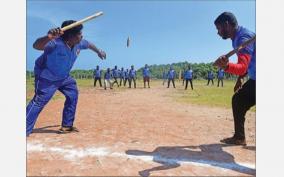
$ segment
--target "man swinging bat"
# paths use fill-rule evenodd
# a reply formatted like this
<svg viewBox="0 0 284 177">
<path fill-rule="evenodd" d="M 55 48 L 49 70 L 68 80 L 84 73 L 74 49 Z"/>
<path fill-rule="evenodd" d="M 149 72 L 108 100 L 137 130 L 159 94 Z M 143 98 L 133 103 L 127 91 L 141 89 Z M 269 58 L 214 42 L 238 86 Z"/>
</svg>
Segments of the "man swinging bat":
<svg viewBox="0 0 284 177">
<path fill-rule="evenodd" d="M 245 114 L 250 108 L 256 104 L 256 53 L 255 34 L 247 29 L 241 26 L 239 26 L 236 17 L 232 13 L 228 12 L 224 12 L 217 17 L 214 23 L 215 23 L 218 33 L 223 39 L 231 39 L 234 50 L 225 55 L 221 56 L 214 62 L 214 66 L 217 66 L 225 70 L 225 72 L 237 75 L 239 76 L 234 89 L 234 94 L 232 98 L 232 105 L 234 121 L 234 126 L 235 132 L 232 137 L 221 140 L 221 142 L 228 144 L 242 145 L 246 145 L 245 131 L 244 127 L 245 119 Z M 233 63 L 229 62 L 229 58 L 232 54 L 236 53 L 238 57 L 238 63 Z M 243 84 L 242 78 L 246 75 L 249 75 L 249 80 Z"/>
<path fill-rule="evenodd" d="M 97 53 L 98 57 L 102 59 L 106 59 L 106 54 L 104 51 L 100 50 L 92 43 L 84 39 L 82 33 L 83 25 L 73 20 L 69 20 L 62 23 L 61 28 L 57 28 L 49 30 L 46 36 L 39 38 L 34 42 L 33 47 L 38 50 L 42 50 L 43 52 L 41 56 L 39 56 L 35 63 L 34 71 L 35 75 L 35 95 L 26 108 L 26 136 L 32 133 L 33 128 L 40 113 L 44 107 L 49 101 L 57 90 L 64 94 L 66 99 L 64 105 L 61 127 L 58 133 L 66 133 L 74 131 L 77 131 L 73 124 L 75 119 L 75 115 L 78 97 L 78 91 L 76 81 L 70 76 L 70 72 L 74 63 L 80 52 L 80 50 L 86 49 L 90 49 Z"/>
</svg>

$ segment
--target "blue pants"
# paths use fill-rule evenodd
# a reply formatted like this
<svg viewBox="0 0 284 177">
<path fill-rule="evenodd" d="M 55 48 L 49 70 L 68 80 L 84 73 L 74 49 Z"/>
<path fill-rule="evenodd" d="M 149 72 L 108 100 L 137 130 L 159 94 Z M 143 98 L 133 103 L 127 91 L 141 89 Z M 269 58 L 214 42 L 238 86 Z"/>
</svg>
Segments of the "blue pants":
<svg viewBox="0 0 284 177">
<path fill-rule="evenodd" d="M 32 131 L 37 119 L 39 114 L 52 97 L 57 90 L 58 90 L 62 93 L 63 93 L 66 98 L 63 111 L 62 123 L 61 125 L 66 127 L 73 126 L 73 124 L 75 117 L 76 108 L 78 97 L 78 91 L 77 87 L 76 82 L 73 78 L 69 76 L 69 77 L 63 80 L 59 81 L 50 81 L 42 78 L 36 79 L 35 80 L 35 94 L 32 100 L 31 100 L 26 108 L 26 135 L 28 136 Z"/>
</svg>

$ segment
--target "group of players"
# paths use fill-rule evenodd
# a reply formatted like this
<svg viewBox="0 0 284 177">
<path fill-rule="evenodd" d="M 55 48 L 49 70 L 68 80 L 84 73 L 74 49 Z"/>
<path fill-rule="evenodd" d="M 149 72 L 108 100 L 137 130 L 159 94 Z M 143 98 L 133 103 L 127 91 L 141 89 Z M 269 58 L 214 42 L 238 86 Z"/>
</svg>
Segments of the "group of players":
<svg viewBox="0 0 284 177">
<path fill-rule="evenodd" d="M 103 76 L 104 82 L 104 89 L 106 90 L 108 86 L 111 90 L 113 88 L 114 84 L 117 84 L 118 87 L 123 86 L 121 85 L 126 86 L 127 81 L 130 89 L 132 86 L 132 81 L 133 83 L 134 88 L 136 88 L 136 84 L 137 76 L 136 69 L 135 71 L 133 64 L 130 69 L 123 70 L 125 69 L 123 67 L 119 70 L 116 65 L 113 69 L 107 68 L 107 69 Z M 150 88 L 150 77 L 151 75 L 150 70 L 147 64 L 146 64 L 142 71 L 144 84 L 144 88 L 146 88 L 146 81 L 148 84 L 148 88 Z M 100 87 L 102 87 L 102 81 L 101 83 L 102 77 L 102 70 L 97 66 L 93 73 L 94 83 L 94 87 L 96 87 L 97 80 L 98 82 L 99 80 Z"/>
<path fill-rule="evenodd" d="M 96 87 L 98 81 L 101 88 L 102 86 L 102 79 L 103 77 L 104 89 L 106 90 L 108 86 L 111 90 L 116 83 L 117 87 L 126 86 L 126 83 L 128 83 L 128 88 L 132 88 L 132 81 L 133 83 L 134 88 L 136 88 L 137 72 L 134 68 L 133 64 L 130 69 L 124 69 L 123 66 L 120 70 L 116 65 L 113 69 L 107 68 L 105 73 L 103 75 L 103 70 L 97 65 L 93 72 L 94 83 L 94 87 Z M 183 81 L 183 87 L 185 82 L 185 90 L 187 90 L 188 84 L 189 82 L 191 86 L 192 91 L 193 89 L 193 70 L 192 70 L 190 65 L 188 65 L 188 68 L 181 73 L 181 78 Z M 175 84 L 176 72 L 173 68 L 172 65 L 169 70 L 163 72 L 163 86 L 167 81 L 167 88 L 171 87 L 170 86 L 171 81 L 173 86 L 175 89 Z M 150 88 L 150 84 L 151 72 L 149 67 L 146 63 L 143 69 L 142 67 L 142 74 L 143 78 L 144 88 L 146 88 L 146 82 L 149 89 Z M 218 82 L 217 88 L 219 86 L 220 81 L 223 88 L 224 71 L 221 67 L 217 72 L 217 76 Z M 211 80 L 212 84 L 213 86 L 214 84 L 214 74 L 212 70 L 210 70 L 207 75 L 207 78 L 208 82 L 207 84 L 208 86 Z"/>
</svg>

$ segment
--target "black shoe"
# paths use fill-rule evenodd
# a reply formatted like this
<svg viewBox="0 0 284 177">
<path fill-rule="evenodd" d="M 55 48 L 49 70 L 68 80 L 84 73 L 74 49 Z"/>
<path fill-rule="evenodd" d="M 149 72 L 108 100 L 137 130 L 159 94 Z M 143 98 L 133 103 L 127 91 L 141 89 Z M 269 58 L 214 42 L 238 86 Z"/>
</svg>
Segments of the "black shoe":
<svg viewBox="0 0 284 177">
<path fill-rule="evenodd" d="M 74 132 L 79 132 L 79 130 L 75 127 L 61 127 L 58 132 L 60 134 L 62 134 Z"/>
<path fill-rule="evenodd" d="M 246 146 L 246 140 L 244 139 L 238 139 L 234 137 L 229 137 L 231 138 L 226 138 L 219 141 L 226 144 L 241 145 Z"/>
</svg>

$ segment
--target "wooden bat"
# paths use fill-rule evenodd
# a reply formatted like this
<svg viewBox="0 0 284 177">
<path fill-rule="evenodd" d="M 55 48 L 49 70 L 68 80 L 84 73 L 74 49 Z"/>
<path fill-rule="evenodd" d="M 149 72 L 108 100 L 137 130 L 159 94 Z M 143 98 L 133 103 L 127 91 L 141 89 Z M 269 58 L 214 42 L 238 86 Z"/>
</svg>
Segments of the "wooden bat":
<svg viewBox="0 0 284 177">
<path fill-rule="evenodd" d="M 97 13 L 96 13 L 92 15 L 80 20 L 76 22 L 66 26 L 60 29 L 63 31 L 65 31 L 77 26 L 84 23 L 97 17 L 103 15 L 103 12 L 99 12 Z"/>
<path fill-rule="evenodd" d="M 225 55 L 227 58 L 231 57 L 233 55 L 243 48 L 250 44 L 256 40 L 256 36 L 253 36 L 252 38 L 246 41 L 237 48 L 231 51 Z"/>
<path fill-rule="evenodd" d="M 229 52 L 225 55 L 227 59 L 228 58 L 231 57 L 233 55 L 238 52 L 238 51 L 242 49 L 256 40 L 256 35 L 254 36 L 240 45 L 240 46 L 233 50 Z M 216 66 L 215 62 L 213 65 L 214 66 Z"/>
</svg>

